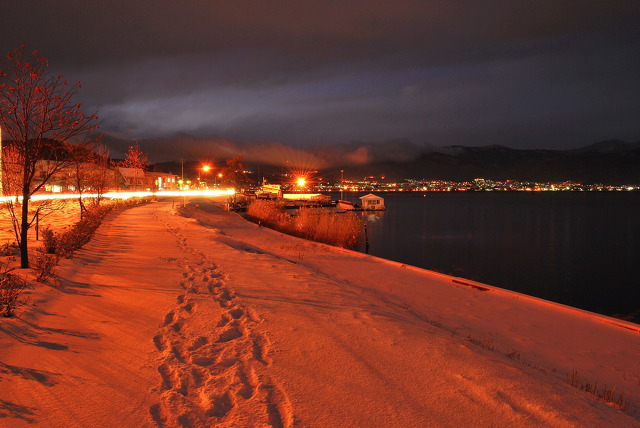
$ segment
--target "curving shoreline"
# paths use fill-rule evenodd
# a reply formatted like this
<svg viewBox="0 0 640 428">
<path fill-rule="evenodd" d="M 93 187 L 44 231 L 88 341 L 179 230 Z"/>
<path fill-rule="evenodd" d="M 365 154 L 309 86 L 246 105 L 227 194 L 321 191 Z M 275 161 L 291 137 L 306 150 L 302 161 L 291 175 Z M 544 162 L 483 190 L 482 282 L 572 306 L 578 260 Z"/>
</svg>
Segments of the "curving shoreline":
<svg viewBox="0 0 640 428">
<path fill-rule="evenodd" d="M 67 426 L 98 426 L 119 421 L 125 425 L 176 426 L 181 422 L 244 426 L 263 423 L 275 426 L 414 426 L 419 425 L 638 426 L 640 334 L 635 325 L 465 280 L 465 284 L 452 282 L 452 277 L 321 244 L 313 243 L 259 227 L 223 210 L 199 211 L 190 219 L 172 214 L 171 203 L 162 202 L 130 209 L 107 220 L 90 243 L 60 267 L 61 288 L 42 287 L 31 292 L 35 306 L 18 319 L 0 323 L 0 400 L 13 406 L 3 406 L 0 414 L 18 426 L 46 425 L 50 421 L 62 421 Z M 584 391 L 585 382 L 625 392 L 621 405 Z"/>
</svg>

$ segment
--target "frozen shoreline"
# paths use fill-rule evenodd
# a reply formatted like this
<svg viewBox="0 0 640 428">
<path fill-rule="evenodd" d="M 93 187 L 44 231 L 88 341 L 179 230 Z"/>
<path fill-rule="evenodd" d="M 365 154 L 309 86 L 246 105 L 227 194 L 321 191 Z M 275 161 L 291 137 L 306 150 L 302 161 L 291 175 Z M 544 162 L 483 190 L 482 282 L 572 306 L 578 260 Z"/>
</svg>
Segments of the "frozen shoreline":
<svg viewBox="0 0 640 428">
<path fill-rule="evenodd" d="M 379 258 L 294 238 L 257 226 L 224 211 L 194 211 L 192 220 L 171 214 L 171 203 L 162 202 L 127 210 L 104 224 L 86 248 L 61 266 L 61 289 L 43 287 L 32 292 L 34 306 L 19 319 L 0 322 L 0 401 L 0 416 L 20 426 L 47 425 L 47 421 L 63 421 L 68 426 L 97 426 L 117 420 L 129 424 L 176 426 L 182 421 L 237 426 L 265 423 L 277 426 L 395 426 L 466 425 L 639 426 L 640 336 L 637 325 L 482 284 L 415 268 Z M 596 384 L 624 393 L 627 413 L 566 382 Z"/>
</svg>

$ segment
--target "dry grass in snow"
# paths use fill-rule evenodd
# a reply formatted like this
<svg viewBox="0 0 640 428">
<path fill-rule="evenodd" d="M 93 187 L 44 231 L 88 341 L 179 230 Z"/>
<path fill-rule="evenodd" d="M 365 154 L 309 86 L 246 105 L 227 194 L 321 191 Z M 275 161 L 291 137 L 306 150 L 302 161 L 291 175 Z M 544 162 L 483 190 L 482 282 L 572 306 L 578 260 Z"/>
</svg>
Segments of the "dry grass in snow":
<svg viewBox="0 0 640 428">
<path fill-rule="evenodd" d="M 338 213 L 322 208 L 300 208 L 294 216 L 285 213 L 284 205 L 278 202 L 263 200 L 253 200 L 248 207 L 247 216 L 256 222 L 291 235 L 344 248 L 353 249 L 358 248 L 363 228 L 363 220 L 353 212 Z"/>
</svg>

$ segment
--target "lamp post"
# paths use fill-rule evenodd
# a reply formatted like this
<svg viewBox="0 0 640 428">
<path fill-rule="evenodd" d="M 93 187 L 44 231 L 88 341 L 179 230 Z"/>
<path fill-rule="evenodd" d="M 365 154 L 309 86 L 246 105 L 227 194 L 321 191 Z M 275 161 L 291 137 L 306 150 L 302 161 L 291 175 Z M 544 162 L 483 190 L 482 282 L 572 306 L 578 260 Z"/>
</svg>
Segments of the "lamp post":
<svg viewBox="0 0 640 428">
<path fill-rule="evenodd" d="M 202 177 L 204 180 L 204 174 L 209 172 L 211 170 L 211 166 L 209 165 L 204 165 L 199 169 L 199 173 L 198 180 L 200 183 L 201 179 L 200 172 L 202 172 Z M 205 186 L 206 188 L 206 184 L 205 182 Z"/>
</svg>

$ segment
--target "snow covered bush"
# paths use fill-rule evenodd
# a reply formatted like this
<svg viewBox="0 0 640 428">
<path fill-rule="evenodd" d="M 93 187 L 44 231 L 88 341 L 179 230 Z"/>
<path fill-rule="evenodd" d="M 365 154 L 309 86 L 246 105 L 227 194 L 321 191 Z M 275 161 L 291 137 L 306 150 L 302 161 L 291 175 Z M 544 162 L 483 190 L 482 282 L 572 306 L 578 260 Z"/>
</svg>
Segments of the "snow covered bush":
<svg viewBox="0 0 640 428">
<path fill-rule="evenodd" d="M 58 263 L 58 257 L 54 254 L 49 254 L 43 251 L 40 251 L 35 260 L 33 268 L 35 275 L 36 281 L 43 282 L 50 278 L 55 277 L 55 268 Z"/>
<path fill-rule="evenodd" d="M 54 231 L 47 227 L 42 230 L 41 234 L 43 245 L 43 251 L 47 254 L 55 254 L 56 252 L 58 242 L 58 235 Z"/>
<path fill-rule="evenodd" d="M 87 210 L 84 215 L 83 219 L 76 223 L 69 229 L 59 234 L 54 234 L 52 241 L 55 242 L 55 253 L 62 257 L 70 258 L 75 251 L 79 249 L 89 241 L 95 231 L 101 223 L 105 215 L 110 211 L 110 207 L 101 205 L 99 206 L 96 205 Z"/>
<path fill-rule="evenodd" d="M 15 268 L 9 268 L 5 265 L 0 272 L 0 312 L 5 317 L 11 317 L 14 313 L 15 307 L 21 303 L 19 297 L 26 287 L 26 282 L 17 276 L 12 274 L 11 272 Z"/>
<path fill-rule="evenodd" d="M 6 242 L 0 246 L 0 256 L 14 256 L 18 254 L 19 254 L 19 248 L 16 242 L 9 243 L 11 242 Z"/>
</svg>

